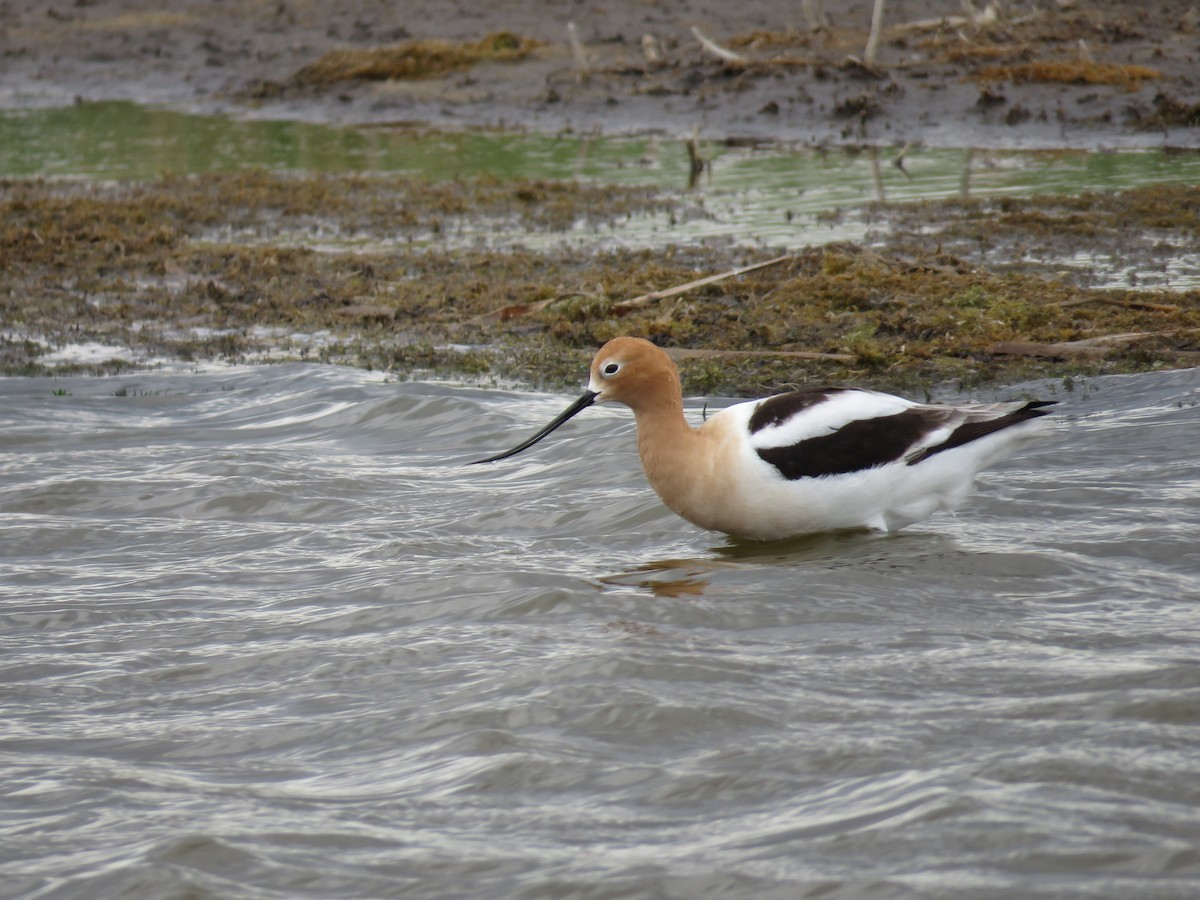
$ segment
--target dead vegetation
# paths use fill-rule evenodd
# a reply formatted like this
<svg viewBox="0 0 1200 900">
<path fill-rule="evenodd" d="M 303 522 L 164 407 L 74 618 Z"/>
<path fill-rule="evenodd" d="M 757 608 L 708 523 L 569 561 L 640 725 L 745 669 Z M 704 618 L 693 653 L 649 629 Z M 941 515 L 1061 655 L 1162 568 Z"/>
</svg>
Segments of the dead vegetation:
<svg viewBox="0 0 1200 900">
<path fill-rule="evenodd" d="M 980 69 L 974 77 L 981 81 L 1008 81 L 1016 84 L 1033 83 L 1085 84 L 1090 85 L 1110 85 L 1134 89 L 1144 81 L 1161 79 L 1163 75 L 1161 71 L 1146 66 L 1099 63 L 1088 60 L 1035 60 L 1010 65 L 986 66 Z"/>
<path fill-rule="evenodd" d="M 1019 262 L 1002 271 L 946 251 L 955 234 L 970 242 L 981 229 L 1037 242 L 1052 232 L 1084 243 L 1120 229 L 1155 229 L 1187 241 L 1197 234 L 1197 189 L 1166 188 L 1091 197 L 932 204 L 894 209 L 896 233 L 880 251 L 840 243 L 783 255 L 719 245 L 585 254 L 575 251 L 414 251 L 395 241 L 394 211 L 404 209 L 415 227 L 436 218 L 447 228 L 455 209 L 536 207 L 552 191 L 540 183 L 469 181 L 433 186 L 392 178 L 296 178 L 257 172 L 106 186 L 27 181 L 0 183 L 0 313 L 8 334 L 0 353 L 5 373 L 37 374 L 45 347 L 88 339 L 183 358 L 251 359 L 267 354 L 341 362 L 402 373 L 423 368 L 454 376 L 502 377 L 539 385 L 575 384 L 593 348 L 619 333 L 641 334 L 677 352 L 691 393 L 757 393 L 808 380 L 885 385 L 912 391 L 931 384 L 1194 365 L 1200 348 L 1200 293 L 1097 289 Z M 326 222 L 391 239 L 389 246 L 368 252 L 321 253 L 276 240 L 319 212 Z M 600 214 L 663 198 L 562 184 L 555 186 L 559 203 Z M 231 221 L 258 238 L 233 242 L 212 236 L 212 224 Z M 296 333 L 328 335 L 321 345 L 288 343 Z M 905 228 L 919 220 L 923 246 Z"/>
<path fill-rule="evenodd" d="M 432 39 L 411 40 L 392 45 L 367 48 L 349 48 L 334 50 L 296 72 L 292 80 L 299 85 L 327 85 L 350 81 L 379 81 L 430 78 L 466 69 L 484 61 L 501 62 L 514 62 L 524 58 L 540 45 L 537 41 L 505 31 L 490 34 L 475 42 L 460 42 Z"/>
</svg>

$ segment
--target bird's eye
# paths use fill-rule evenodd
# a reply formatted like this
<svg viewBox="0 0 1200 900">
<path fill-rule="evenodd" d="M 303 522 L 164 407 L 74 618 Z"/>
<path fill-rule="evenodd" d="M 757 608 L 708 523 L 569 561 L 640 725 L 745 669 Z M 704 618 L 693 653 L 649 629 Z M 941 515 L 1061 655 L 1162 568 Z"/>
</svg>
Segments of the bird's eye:
<svg viewBox="0 0 1200 900">
<path fill-rule="evenodd" d="M 610 377 L 616 374 L 620 369 L 620 364 L 616 362 L 609 362 L 602 367 L 601 372 L 605 377 Z"/>
</svg>

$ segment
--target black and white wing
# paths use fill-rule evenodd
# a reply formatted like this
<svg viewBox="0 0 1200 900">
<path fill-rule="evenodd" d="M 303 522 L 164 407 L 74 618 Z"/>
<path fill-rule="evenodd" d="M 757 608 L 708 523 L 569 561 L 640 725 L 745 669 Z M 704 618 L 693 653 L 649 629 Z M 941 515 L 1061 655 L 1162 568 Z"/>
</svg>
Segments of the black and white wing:
<svg viewBox="0 0 1200 900">
<path fill-rule="evenodd" d="M 943 451 L 963 446 L 1046 414 L 1042 409 L 1052 402 L 1040 401 L 954 406 L 924 405 L 885 393 L 850 389 L 825 389 L 781 394 L 753 404 L 746 424 L 752 448 L 762 460 L 775 468 L 787 480 L 847 474 L 900 462 L 913 466 Z"/>
</svg>

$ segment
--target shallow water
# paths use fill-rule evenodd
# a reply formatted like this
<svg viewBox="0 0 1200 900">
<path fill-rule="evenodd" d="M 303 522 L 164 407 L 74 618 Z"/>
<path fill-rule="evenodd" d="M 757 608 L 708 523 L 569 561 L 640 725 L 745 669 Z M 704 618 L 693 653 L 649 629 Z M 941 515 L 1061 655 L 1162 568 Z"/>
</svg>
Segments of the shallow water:
<svg viewBox="0 0 1200 900">
<path fill-rule="evenodd" d="M 1200 526 L 1200 373 L 1196 370 L 1026 386 L 1063 402 L 1062 424 L 1042 443 L 987 475 L 969 507 L 892 536 L 828 535 L 776 545 L 736 545 L 677 520 L 655 501 L 636 467 L 628 413 L 592 409 L 523 457 L 485 468 L 457 464 L 509 446 L 565 406 L 567 398 L 421 383 L 395 384 L 353 369 L 287 366 L 99 378 L 0 380 L 0 767 L 0 895 L 61 898 L 262 897 L 1193 897 L 1200 893 L 1200 554 L 1195 537 Z"/>
<path fill-rule="evenodd" d="M 307 173 L 397 173 L 433 180 L 474 177 L 574 180 L 592 184 L 650 186 L 683 203 L 685 212 L 636 215 L 608 227 L 580 221 L 568 233 L 538 231 L 473 215 L 428 235 L 383 239 L 378 246 L 526 246 L 537 248 L 567 243 L 593 250 L 598 246 L 654 247 L 713 239 L 776 247 L 797 247 L 841 240 L 868 241 L 879 217 L 863 211 L 876 202 L 900 203 L 960 197 L 1021 196 L 1109 191 L 1161 183 L 1193 184 L 1200 180 L 1200 154 L 1193 149 L 1123 150 L 994 150 L 936 147 L 828 149 L 779 144 L 731 146 L 701 142 L 710 169 L 689 189 L 690 163 L 682 141 L 659 136 L 611 137 L 480 131 L 439 132 L 409 127 L 358 127 L 194 114 L 124 102 L 103 102 L 0 111 L 0 177 L 151 179 L 164 173 L 189 174 L 256 168 Z M 1187 289 L 1198 283 L 1200 260 L 1189 243 L 1171 253 L 1174 270 L 1151 282 L 1172 289 Z M 292 235 L 291 242 L 328 249 L 371 249 L 362 234 L 340 234 L 331 222 L 328 231 Z M 1129 285 L 1123 261 L 1088 258 L 1063 263 L 1113 273 L 1103 284 Z M 249 236 L 216 231 L 210 239 L 245 241 Z"/>
</svg>

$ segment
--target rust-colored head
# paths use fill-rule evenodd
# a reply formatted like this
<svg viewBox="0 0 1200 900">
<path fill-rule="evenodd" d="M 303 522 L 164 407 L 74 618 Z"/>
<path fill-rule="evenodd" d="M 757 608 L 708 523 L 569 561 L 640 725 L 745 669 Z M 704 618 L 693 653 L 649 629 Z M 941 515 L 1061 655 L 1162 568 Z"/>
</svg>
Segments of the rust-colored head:
<svg viewBox="0 0 1200 900">
<path fill-rule="evenodd" d="M 595 394 L 595 402 L 615 402 L 627 405 L 636 412 L 662 406 L 682 405 L 681 385 L 675 364 L 663 350 L 647 340 L 631 337 L 618 337 L 608 342 L 599 350 L 592 363 L 589 390 Z"/>
<path fill-rule="evenodd" d="M 665 352 L 650 342 L 640 338 L 618 337 L 608 342 L 601 348 L 592 362 L 589 388 L 561 414 L 536 434 L 513 449 L 476 461 L 480 463 L 497 461 L 517 454 L 540 441 L 575 415 L 595 402 L 616 402 L 625 404 L 638 413 L 659 409 L 682 408 L 682 395 L 677 369 Z"/>
</svg>

